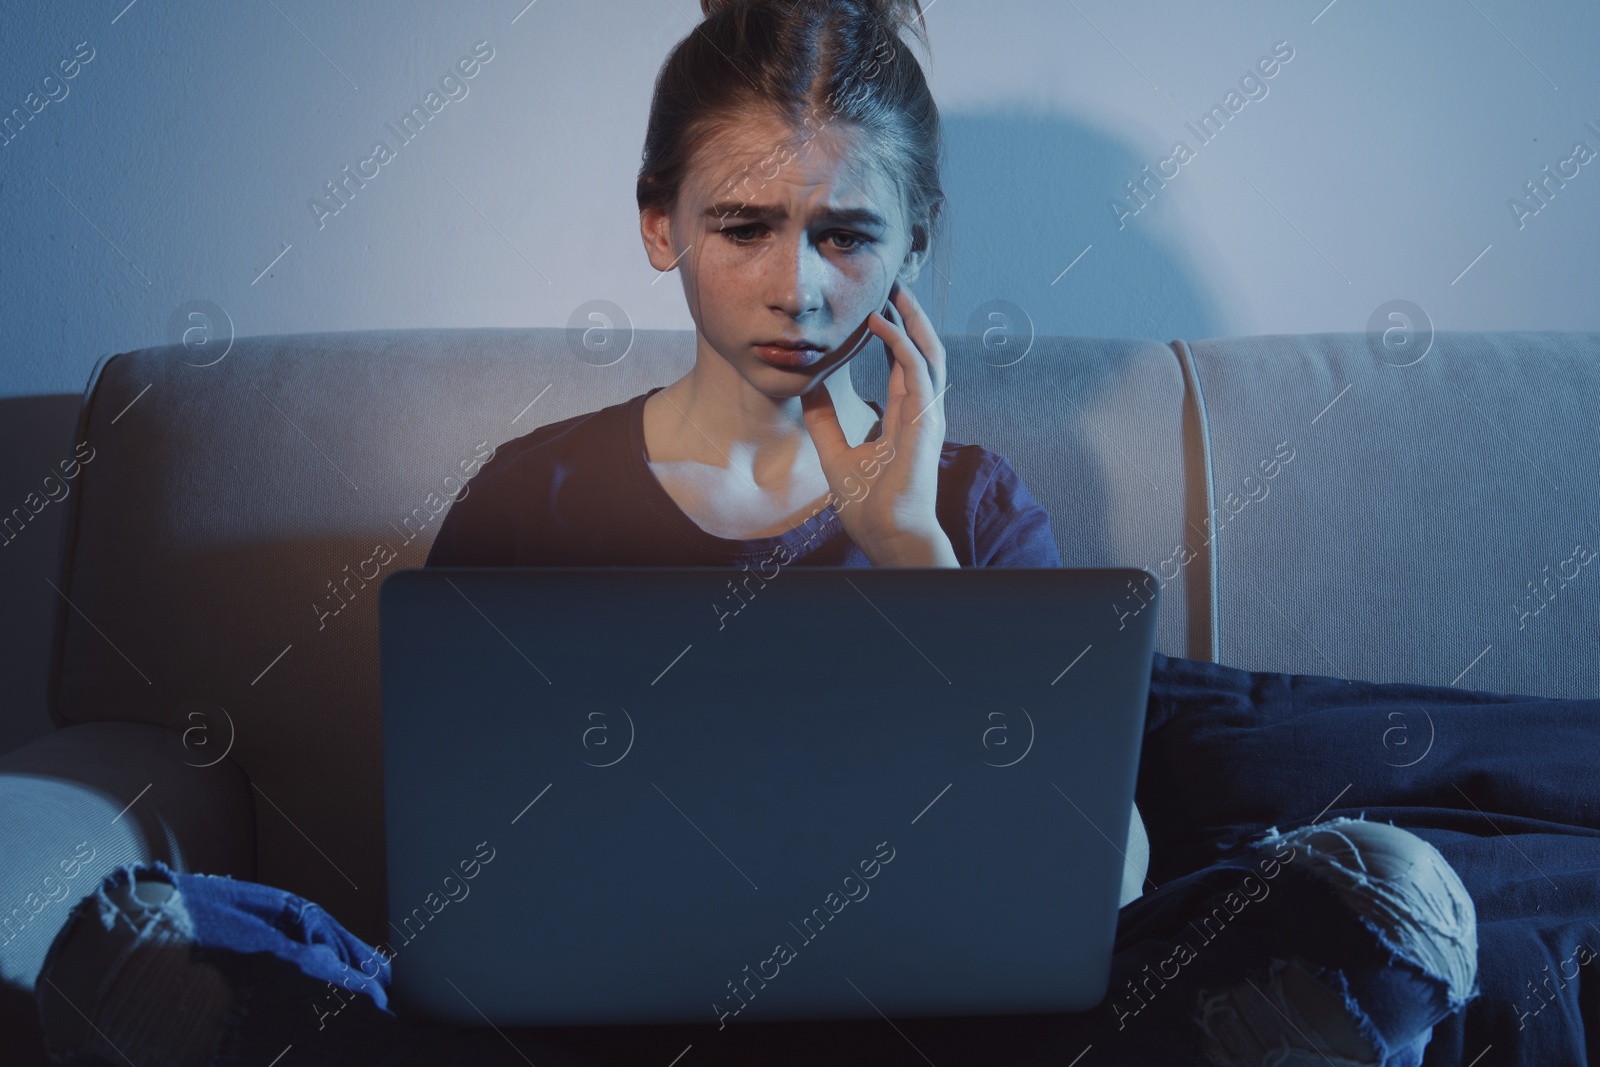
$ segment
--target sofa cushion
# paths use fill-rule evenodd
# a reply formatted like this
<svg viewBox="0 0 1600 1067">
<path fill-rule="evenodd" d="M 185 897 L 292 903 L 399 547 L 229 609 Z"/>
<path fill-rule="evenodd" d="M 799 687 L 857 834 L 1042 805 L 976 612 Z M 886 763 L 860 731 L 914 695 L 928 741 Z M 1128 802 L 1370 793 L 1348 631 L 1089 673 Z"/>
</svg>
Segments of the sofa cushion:
<svg viewBox="0 0 1600 1067">
<path fill-rule="evenodd" d="M 249 880 L 255 876 L 254 816 L 251 789 L 237 765 L 203 736 L 127 722 L 95 722 L 59 730 L 0 757 L 0 808 L 7 816 L 0 828 L 0 900 L 11 901 L 13 910 L 0 924 L 0 982 L 30 994 L 46 951 L 75 903 L 95 891 L 103 877 L 119 865 L 160 860 L 180 871 L 200 870 Z"/>
<path fill-rule="evenodd" d="M 639 331 L 620 355 L 597 359 L 560 328 L 483 329 L 287 335 L 237 339 L 223 359 L 197 367 L 181 345 L 144 349 L 103 359 L 91 382 L 78 436 L 97 450 L 69 504 L 51 688 L 52 713 L 61 724 L 116 719 L 187 729 L 186 709 L 205 704 L 255 787 L 259 880 L 313 899 L 365 940 L 386 936 L 377 623 L 378 588 L 389 573 L 422 565 L 449 500 L 495 447 L 540 425 L 597 409 L 681 376 L 695 359 L 692 331 Z M 1066 565 L 1146 565 L 1170 550 L 1183 527 L 1182 373 L 1170 347 L 1143 341 L 1040 338 L 1020 361 L 986 359 L 977 338 L 948 337 L 947 436 L 1005 454 L 1048 511 Z M 1159 644 L 1175 654 L 1188 648 L 1185 589 L 1171 583 L 1159 615 Z M 863 394 L 881 400 L 887 383 L 884 353 L 870 348 L 851 365 Z"/>
<path fill-rule="evenodd" d="M 1600 418 L 1600 332 L 1440 332 L 1425 347 L 1400 358 L 1362 333 L 1283 335 L 1197 341 L 1192 346 L 1207 422 L 1214 488 L 1213 522 L 1196 515 L 1194 545 L 1213 535 L 1217 553 L 1218 660 L 1234 666 L 1564 697 L 1600 695 L 1600 507 Z"/>
</svg>

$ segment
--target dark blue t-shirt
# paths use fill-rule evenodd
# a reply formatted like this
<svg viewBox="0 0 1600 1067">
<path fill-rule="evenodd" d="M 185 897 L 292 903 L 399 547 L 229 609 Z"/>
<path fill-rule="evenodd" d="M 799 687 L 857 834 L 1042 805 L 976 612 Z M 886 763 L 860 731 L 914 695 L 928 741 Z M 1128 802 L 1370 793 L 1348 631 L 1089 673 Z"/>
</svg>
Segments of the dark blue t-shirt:
<svg viewBox="0 0 1600 1067">
<path fill-rule="evenodd" d="M 649 468 L 643 430 L 644 402 L 659 386 L 617 404 L 542 426 L 499 447 L 453 502 L 432 545 L 424 566 L 726 566 L 797 563 L 828 566 L 871 566 L 870 561 L 848 535 L 832 503 L 785 534 L 747 539 L 723 539 L 700 528 L 673 500 Z M 940 458 L 936 516 L 962 566 L 1062 566 L 1048 517 L 1005 458 L 980 446 L 944 441 Z M 881 433 L 882 405 L 868 401 L 881 418 L 868 440 Z"/>
</svg>

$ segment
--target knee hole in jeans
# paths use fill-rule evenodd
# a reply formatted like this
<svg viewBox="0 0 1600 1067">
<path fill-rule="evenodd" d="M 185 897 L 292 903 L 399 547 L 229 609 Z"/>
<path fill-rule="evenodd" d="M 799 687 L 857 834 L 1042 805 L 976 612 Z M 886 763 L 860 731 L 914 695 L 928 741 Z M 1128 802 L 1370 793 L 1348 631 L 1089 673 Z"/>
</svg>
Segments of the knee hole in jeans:
<svg viewBox="0 0 1600 1067">
<path fill-rule="evenodd" d="M 1447 986 L 1451 1011 L 1476 994 L 1477 948 L 1475 907 L 1459 877 L 1435 847 L 1410 832 L 1387 824 L 1340 818 L 1280 834 L 1274 828 L 1256 847 L 1273 849 L 1280 858 L 1285 845 L 1295 850 L 1285 862 L 1332 887 L 1343 904 L 1378 931 L 1381 944 Z M 1284 1064 L 1323 1063 L 1370 1065 L 1389 1053 L 1367 1036 L 1373 1026 L 1363 1007 L 1355 1002 L 1341 973 L 1318 979 L 1300 960 L 1272 959 L 1264 986 L 1248 981 L 1203 998 L 1198 1020 L 1205 1035 L 1206 1056 L 1214 1063 L 1228 1066 L 1258 1063 L 1276 1054 Z M 1420 1049 L 1431 1034 L 1432 1022 L 1418 1034 L 1401 1035 Z"/>
<path fill-rule="evenodd" d="M 234 1004 L 233 989 L 217 968 L 192 958 L 194 926 L 178 890 L 162 876 L 126 866 L 108 877 L 57 937 L 35 987 L 46 1045 L 53 1056 L 70 1062 L 157 1063 L 194 1067 L 207 1061 L 223 1040 L 226 1019 Z"/>
</svg>

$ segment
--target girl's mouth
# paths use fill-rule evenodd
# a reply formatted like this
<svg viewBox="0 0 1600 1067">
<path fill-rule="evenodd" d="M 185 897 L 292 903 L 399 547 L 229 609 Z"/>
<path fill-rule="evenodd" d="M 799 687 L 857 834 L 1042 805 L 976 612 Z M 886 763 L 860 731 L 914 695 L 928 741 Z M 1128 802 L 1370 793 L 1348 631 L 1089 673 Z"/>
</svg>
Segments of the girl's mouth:
<svg viewBox="0 0 1600 1067">
<path fill-rule="evenodd" d="M 768 345 L 754 345 L 754 350 L 764 361 L 775 366 L 796 368 L 808 366 L 820 360 L 825 354 L 823 350 L 812 348 L 797 349 Z"/>
</svg>

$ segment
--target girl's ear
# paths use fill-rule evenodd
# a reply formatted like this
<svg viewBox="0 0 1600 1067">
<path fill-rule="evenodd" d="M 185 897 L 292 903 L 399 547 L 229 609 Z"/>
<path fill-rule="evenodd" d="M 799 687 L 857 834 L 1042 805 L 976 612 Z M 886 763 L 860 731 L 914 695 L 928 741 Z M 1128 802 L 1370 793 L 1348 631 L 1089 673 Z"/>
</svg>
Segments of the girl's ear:
<svg viewBox="0 0 1600 1067">
<path fill-rule="evenodd" d="M 671 219 L 668 213 L 656 207 L 646 207 L 640 211 L 641 236 L 651 264 L 658 271 L 670 270 L 675 262 L 671 233 Z"/>
<path fill-rule="evenodd" d="M 902 285 L 909 286 L 919 275 L 928 255 L 928 242 L 926 229 L 921 226 L 914 226 L 912 232 L 913 240 L 900 271 L 900 280 Z"/>
<path fill-rule="evenodd" d="M 911 251 L 918 254 L 925 254 L 928 246 L 928 233 L 926 227 L 919 224 L 912 227 L 912 239 Z"/>
</svg>

